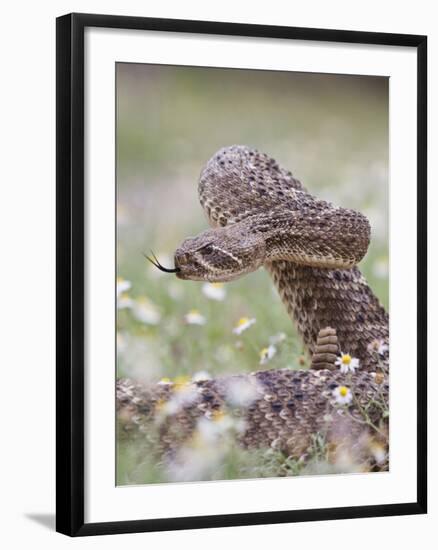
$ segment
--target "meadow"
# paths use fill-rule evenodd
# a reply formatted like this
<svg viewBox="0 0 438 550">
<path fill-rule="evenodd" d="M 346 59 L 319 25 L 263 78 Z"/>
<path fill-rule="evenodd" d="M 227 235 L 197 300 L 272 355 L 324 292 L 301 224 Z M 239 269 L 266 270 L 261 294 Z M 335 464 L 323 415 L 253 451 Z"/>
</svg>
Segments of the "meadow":
<svg viewBox="0 0 438 550">
<path fill-rule="evenodd" d="M 372 243 L 360 267 L 384 306 L 389 307 L 388 263 L 388 79 L 370 77 L 117 64 L 117 375 L 149 383 L 254 371 L 258 369 L 308 368 L 309 360 L 293 325 L 267 273 L 262 269 L 235 282 L 218 285 L 179 280 L 154 268 L 143 256 L 153 250 L 164 265 L 173 266 L 173 252 L 185 238 L 207 228 L 207 222 L 197 197 L 197 181 L 203 165 L 221 147 L 237 143 L 250 145 L 274 157 L 300 179 L 311 193 L 339 205 L 359 210 L 369 217 L 372 228 Z M 305 467 L 274 452 L 252 452 L 230 447 L 219 462 L 207 471 L 195 472 L 193 479 L 227 479 L 336 472 L 338 468 L 327 459 L 327 451 L 316 434 L 312 458 Z M 117 458 L 117 482 L 121 485 L 185 480 L 156 461 L 145 439 L 128 437 L 118 429 Z"/>
</svg>

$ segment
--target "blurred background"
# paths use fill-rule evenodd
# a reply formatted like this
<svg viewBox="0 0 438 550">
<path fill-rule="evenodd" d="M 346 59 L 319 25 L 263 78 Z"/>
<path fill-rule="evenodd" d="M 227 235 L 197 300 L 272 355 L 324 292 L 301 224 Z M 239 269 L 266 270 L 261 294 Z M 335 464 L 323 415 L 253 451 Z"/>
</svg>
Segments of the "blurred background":
<svg viewBox="0 0 438 550">
<path fill-rule="evenodd" d="M 312 194 L 341 206 L 357 209 L 369 218 L 372 228 L 372 244 L 360 267 L 383 305 L 388 306 L 388 79 L 382 77 L 354 76 L 131 64 L 118 63 L 117 68 L 117 272 L 118 317 L 117 322 L 117 375 L 150 382 L 166 379 L 189 379 L 270 368 L 304 368 L 309 364 L 301 343 L 267 273 L 262 270 L 223 286 L 179 280 L 154 268 L 143 256 L 153 250 L 165 266 L 173 266 L 173 252 L 184 239 L 207 228 L 207 222 L 197 197 L 197 182 L 202 167 L 220 147 L 235 144 L 246 144 L 269 154 L 298 178 Z M 147 462 L 138 442 L 128 441 L 119 433 L 118 456 L 118 484 L 168 481 L 155 465 Z M 239 477 L 239 471 L 227 476 L 223 471 L 218 477 Z"/>
</svg>

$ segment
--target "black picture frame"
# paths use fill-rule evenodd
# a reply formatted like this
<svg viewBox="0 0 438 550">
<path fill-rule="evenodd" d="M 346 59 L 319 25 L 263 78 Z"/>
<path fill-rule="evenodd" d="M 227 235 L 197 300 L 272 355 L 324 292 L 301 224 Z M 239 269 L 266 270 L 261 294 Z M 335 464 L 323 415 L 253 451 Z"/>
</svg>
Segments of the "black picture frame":
<svg viewBox="0 0 438 550">
<path fill-rule="evenodd" d="M 423 36 L 215 22 L 85 14 L 74 13 L 59 17 L 56 22 L 57 90 L 56 112 L 57 122 L 57 315 L 56 432 L 57 436 L 56 453 L 57 467 L 56 530 L 70 536 L 77 536 L 264 524 L 415 514 L 422 514 L 427 512 L 427 421 L 426 413 L 427 381 L 426 365 L 427 361 L 427 206 L 426 172 L 427 160 L 427 37 Z M 417 401 L 418 405 L 417 465 L 417 497 L 415 502 L 393 504 L 302 510 L 155 519 L 99 523 L 84 523 L 84 243 L 84 31 L 86 27 L 98 27 L 254 37 L 264 37 L 297 40 L 400 46 L 415 48 L 417 52 L 417 225 L 418 230 L 417 255 L 417 298 L 418 302 L 417 325 Z"/>
</svg>

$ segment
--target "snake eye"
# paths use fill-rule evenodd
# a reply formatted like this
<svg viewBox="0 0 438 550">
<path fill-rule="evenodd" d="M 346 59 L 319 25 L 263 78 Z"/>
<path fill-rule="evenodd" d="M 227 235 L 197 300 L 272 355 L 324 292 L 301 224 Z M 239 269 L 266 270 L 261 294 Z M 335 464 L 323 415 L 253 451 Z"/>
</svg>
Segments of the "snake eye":
<svg viewBox="0 0 438 550">
<path fill-rule="evenodd" d="M 212 245 L 207 245 L 202 248 L 202 251 L 207 254 L 211 254 L 213 252 L 213 248 Z"/>
</svg>

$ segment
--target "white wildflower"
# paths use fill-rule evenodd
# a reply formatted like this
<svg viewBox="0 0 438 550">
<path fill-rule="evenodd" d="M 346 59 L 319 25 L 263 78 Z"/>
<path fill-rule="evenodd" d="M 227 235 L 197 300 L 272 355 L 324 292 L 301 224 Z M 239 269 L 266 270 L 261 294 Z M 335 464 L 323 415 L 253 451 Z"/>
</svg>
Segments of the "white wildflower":
<svg viewBox="0 0 438 550">
<path fill-rule="evenodd" d="M 184 376 L 174 378 L 174 381 L 169 381 L 169 379 L 165 378 L 161 380 L 161 385 L 170 384 L 173 389 L 173 393 L 170 399 L 158 402 L 156 408 L 157 417 L 157 422 L 160 422 L 167 416 L 176 414 L 185 407 L 187 407 L 197 399 L 198 395 L 195 388 L 189 383 L 190 379 Z"/>
<path fill-rule="evenodd" d="M 198 434 L 204 443 L 212 443 L 219 438 L 234 430 L 238 427 L 236 420 L 229 415 L 220 410 L 218 411 L 208 411 L 205 417 L 200 419 L 197 426 Z"/>
<path fill-rule="evenodd" d="M 131 287 L 131 282 L 121 277 L 117 277 L 116 286 L 117 298 L 118 298 L 124 293 L 128 291 Z"/>
<path fill-rule="evenodd" d="M 377 353 L 381 356 L 384 356 L 385 354 L 389 349 L 389 347 L 384 341 L 376 339 L 370 343 L 368 347 L 369 351 L 373 351 Z"/>
<path fill-rule="evenodd" d="M 233 377 L 226 382 L 225 393 L 225 400 L 233 407 L 249 407 L 258 397 L 258 390 L 259 384 L 255 377 L 246 378 L 237 377 Z"/>
<path fill-rule="evenodd" d="M 377 352 L 378 350 L 379 355 L 383 355 L 389 350 L 389 346 L 386 344 L 382 342 L 379 346 Z"/>
<path fill-rule="evenodd" d="M 270 343 L 274 345 L 279 344 L 285 341 L 287 337 L 285 333 L 284 332 L 280 332 L 274 335 L 269 338 Z"/>
<path fill-rule="evenodd" d="M 174 460 L 170 460 L 166 466 L 167 477 L 168 481 L 178 482 L 197 481 L 210 478 L 221 473 L 222 463 L 224 456 L 224 450 L 215 445 L 208 446 L 198 442 L 198 437 L 192 445 L 185 446 L 181 449 Z"/>
<path fill-rule="evenodd" d="M 209 373 L 205 371 L 199 371 L 192 376 L 192 382 L 198 382 L 211 379 L 211 377 Z"/>
<path fill-rule="evenodd" d="M 127 294 L 126 293 L 122 293 L 117 299 L 117 308 L 120 309 L 125 309 L 132 308 L 132 307 L 134 303 L 133 299 Z"/>
<path fill-rule="evenodd" d="M 161 319 L 161 315 L 159 309 L 149 300 L 145 297 L 141 297 L 132 303 L 132 311 L 135 318 L 139 321 L 146 324 L 157 325 Z"/>
<path fill-rule="evenodd" d="M 235 438 L 236 434 L 243 434 L 247 428 L 247 424 L 245 420 L 241 418 L 236 418 L 219 409 L 215 411 L 207 411 L 204 417 L 198 421 L 197 432 L 198 442 L 211 448 L 211 444 L 215 444 L 218 449 L 223 444 L 232 446 L 235 442 Z"/>
<path fill-rule="evenodd" d="M 335 364 L 340 367 L 340 371 L 344 374 L 350 372 L 354 373 L 357 368 L 359 368 L 359 359 L 351 357 L 349 354 L 345 354 L 341 353 L 341 356 L 336 359 Z"/>
<path fill-rule="evenodd" d="M 191 381 L 190 377 L 186 375 L 179 375 L 173 380 L 174 388 L 175 386 L 175 391 L 184 391 L 188 388 Z"/>
<path fill-rule="evenodd" d="M 250 327 L 254 324 L 256 323 L 256 318 L 251 318 L 244 317 L 240 318 L 236 326 L 234 327 L 232 332 L 237 335 L 239 335 Z"/>
<path fill-rule="evenodd" d="M 226 291 L 223 283 L 205 283 L 202 287 L 202 291 L 205 296 L 210 299 L 218 301 L 223 301 L 226 296 Z"/>
<path fill-rule="evenodd" d="M 206 319 L 198 310 L 194 309 L 191 309 L 184 317 L 184 319 L 187 324 L 194 325 L 205 325 L 206 323 Z"/>
<path fill-rule="evenodd" d="M 176 455 L 167 465 L 167 474 L 170 481 L 192 481 L 215 478 L 223 475 L 221 468 L 228 453 L 233 449 L 236 433 L 242 434 L 246 428 L 245 422 L 240 419 L 236 419 L 220 410 L 218 411 L 211 411 L 203 417 L 199 419 L 192 437 L 179 451 Z"/>
<path fill-rule="evenodd" d="M 339 386 L 333 390 L 333 395 L 335 398 L 337 403 L 341 405 L 347 405 L 352 401 L 353 397 L 351 390 L 348 387 L 344 386 Z"/>
<path fill-rule="evenodd" d="M 262 349 L 259 354 L 260 356 L 260 364 L 263 365 L 270 361 L 276 353 L 276 351 L 277 351 L 275 346 L 271 344 L 267 347 Z"/>
</svg>

